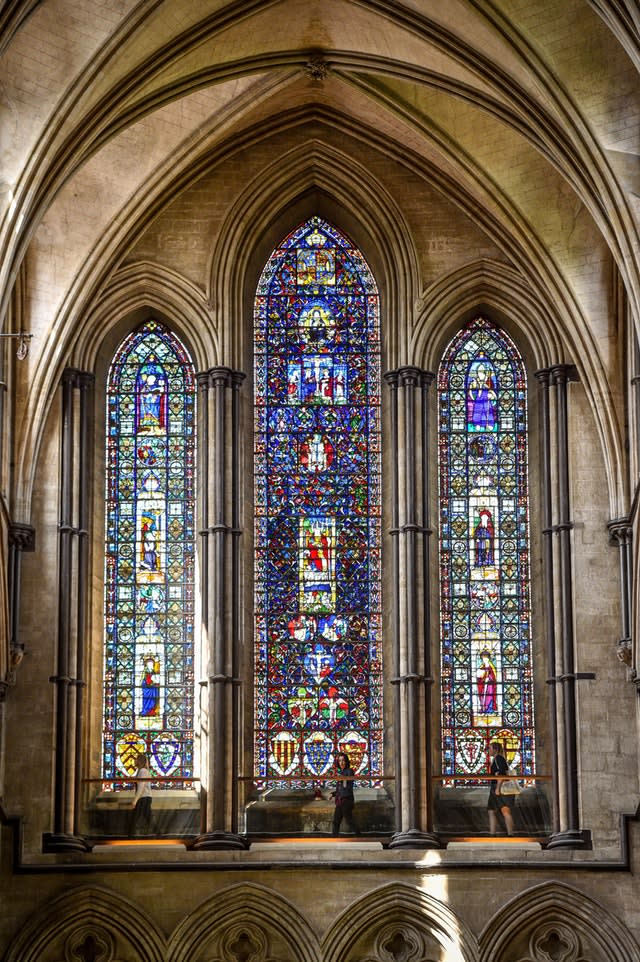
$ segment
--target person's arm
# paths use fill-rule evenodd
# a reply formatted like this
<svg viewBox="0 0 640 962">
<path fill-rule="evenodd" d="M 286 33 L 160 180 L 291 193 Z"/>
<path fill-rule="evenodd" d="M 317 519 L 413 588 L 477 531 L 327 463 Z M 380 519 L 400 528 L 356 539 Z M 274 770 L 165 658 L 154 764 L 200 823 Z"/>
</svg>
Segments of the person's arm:
<svg viewBox="0 0 640 962">
<path fill-rule="evenodd" d="M 509 770 L 507 761 L 501 754 L 496 757 L 498 771 L 498 775 L 502 777 L 508 775 Z M 501 793 L 502 782 L 498 779 L 496 786 L 496 794 L 500 795 Z"/>
</svg>

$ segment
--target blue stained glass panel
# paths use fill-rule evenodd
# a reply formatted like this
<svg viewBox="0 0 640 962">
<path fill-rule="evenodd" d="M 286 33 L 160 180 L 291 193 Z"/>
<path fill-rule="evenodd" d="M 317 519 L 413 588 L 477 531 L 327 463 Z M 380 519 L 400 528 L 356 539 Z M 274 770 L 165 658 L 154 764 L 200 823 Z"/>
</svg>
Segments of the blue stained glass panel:
<svg viewBox="0 0 640 962">
<path fill-rule="evenodd" d="M 165 779 L 158 787 L 181 787 L 181 779 L 193 777 L 194 657 L 194 500 L 195 384 L 192 364 L 181 342 L 160 324 L 150 320 L 122 341 L 109 370 L 107 393 L 106 565 L 105 580 L 106 639 L 104 688 L 103 773 L 106 788 L 118 788 L 118 780 L 133 776 L 138 753 L 147 753 L 151 773 Z"/>
<path fill-rule="evenodd" d="M 469 776 L 487 773 L 489 742 L 501 741 L 512 769 L 526 776 L 535 772 L 535 753 L 530 618 L 529 517 L 527 450 L 527 383 L 522 359 L 510 338 L 489 320 L 477 318 L 456 335 L 444 355 L 438 377 L 441 618 L 442 770 L 445 775 Z"/>
<path fill-rule="evenodd" d="M 255 304 L 255 604 L 256 616 L 254 776 L 263 784 L 301 787 L 331 771 L 337 752 L 346 751 L 359 776 L 382 774 L 382 730 L 380 632 L 380 417 L 379 300 L 375 282 L 363 258 L 342 232 L 315 216 L 291 233 L 268 261 L 259 282 Z"/>
</svg>

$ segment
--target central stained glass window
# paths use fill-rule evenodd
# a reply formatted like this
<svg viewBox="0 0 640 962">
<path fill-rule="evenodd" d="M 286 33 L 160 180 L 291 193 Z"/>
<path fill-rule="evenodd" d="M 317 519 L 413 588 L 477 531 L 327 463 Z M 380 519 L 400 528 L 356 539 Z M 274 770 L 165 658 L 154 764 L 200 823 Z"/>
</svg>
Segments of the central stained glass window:
<svg viewBox="0 0 640 962">
<path fill-rule="evenodd" d="M 439 416 L 440 572 L 441 593 L 443 774 L 465 776 L 487 773 L 490 741 L 502 742 L 512 770 L 527 776 L 535 772 L 530 624 L 529 511 L 527 467 L 527 385 L 522 359 L 510 338 L 490 321 L 479 317 L 457 334 L 447 349 L 440 368 L 438 384 Z"/>
<path fill-rule="evenodd" d="M 382 676 L 380 630 L 380 411 L 379 300 L 376 283 L 361 254 L 339 230 L 315 216 L 291 233 L 268 261 L 259 282 L 255 304 L 255 602 L 256 624 L 255 702 L 255 778 L 264 785 L 302 787 L 331 771 L 337 752 L 346 752 L 356 773 L 365 777 L 382 775 Z"/>
</svg>

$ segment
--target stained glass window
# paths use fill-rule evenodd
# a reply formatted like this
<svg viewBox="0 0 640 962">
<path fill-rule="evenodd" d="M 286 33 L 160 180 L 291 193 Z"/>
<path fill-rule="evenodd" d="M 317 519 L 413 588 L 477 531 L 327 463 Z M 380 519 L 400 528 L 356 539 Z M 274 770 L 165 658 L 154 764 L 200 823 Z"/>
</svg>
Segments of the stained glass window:
<svg viewBox="0 0 640 962">
<path fill-rule="evenodd" d="M 106 601 L 105 702 L 103 744 L 103 778 L 116 780 L 134 774 L 137 754 L 146 752 L 152 774 L 167 778 L 162 787 L 180 787 L 180 779 L 193 776 L 194 468 L 194 374 L 191 362 L 181 342 L 160 324 L 150 320 L 125 339 L 117 351 L 109 372 L 107 392 Z"/>
<path fill-rule="evenodd" d="M 380 525 L 379 300 L 375 282 L 363 258 L 343 234 L 316 216 L 294 231 L 271 256 L 260 278 L 255 305 L 255 609 L 256 613 L 255 712 L 255 777 L 267 784 L 301 787 L 332 770 L 336 754 L 345 750 L 355 771 L 363 776 L 382 773 L 382 706 L 380 636 Z"/>
<path fill-rule="evenodd" d="M 514 770 L 526 775 L 534 772 L 534 744 L 529 590 L 530 584 L 527 455 L 527 386 L 523 363 L 511 338 L 489 321 L 479 317 L 457 334 L 447 349 L 439 371 L 439 464 L 442 663 L 441 668 L 442 690 L 443 774 L 471 776 L 486 773 L 489 743 L 494 740 L 502 742 Z"/>
</svg>

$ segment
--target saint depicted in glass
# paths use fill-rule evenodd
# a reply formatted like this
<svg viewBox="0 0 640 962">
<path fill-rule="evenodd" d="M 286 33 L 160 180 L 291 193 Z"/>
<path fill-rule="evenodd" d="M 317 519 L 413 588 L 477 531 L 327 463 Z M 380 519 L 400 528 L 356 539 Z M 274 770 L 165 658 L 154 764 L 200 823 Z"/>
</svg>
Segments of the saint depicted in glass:
<svg viewBox="0 0 640 962">
<path fill-rule="evenodd" d="M 193 367 L 181 342 L 158 323 L 149 321 L 123 341 L 110 368 L 107 392 L 106 609 L 105 702 L 103 745 L 103 776 L 106 782 L 134 775 L 137 754 L 146 753 L 152 774 L 172 779 L 162 787 L 176 787 L 193 773 L 194 423 L 195 393 Z"/>
<path fill-rule="evenodd" d="M 382 773 L 382 708 L 380 638 L 379 300 L 375 282 L 362 256 L 337 229 L 315 217 L 294 231 L 271 256 L 260 279 L 255 305 L 256 651 L 255 690 L 255 777 L 264 784 L 304 786 L 331 770 L 337 753 L 346 750 L 357 774 L 374 776 Z"/>
<path fill-rule="evenodd" d="M 477 318 L 454 338 L 443 357 L 438 380 L 439 418 L 440 568 L 441 585 L 443 774 L 469 776 L 486 772 L 489 745 L 494 739 L 504 743 L 511 767 L 522 774 L 534 773 L 534 748 L 529 593 L 530 580 L 527 457 L 527 390 L 523 363 L 511 339 L 488 320 Z"/>
</svg>

